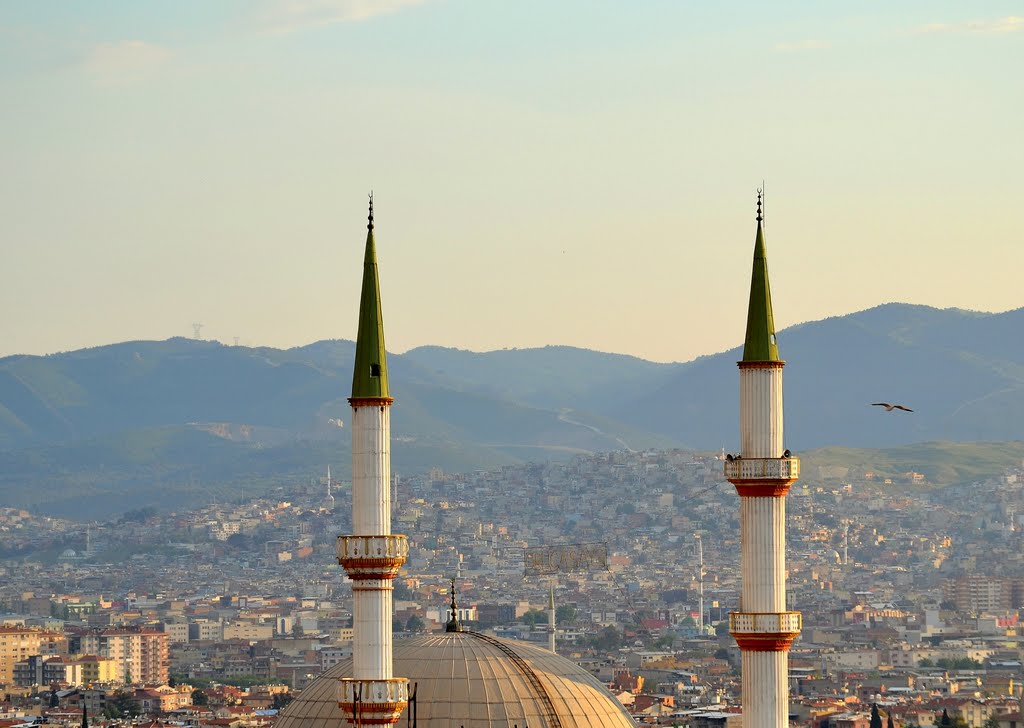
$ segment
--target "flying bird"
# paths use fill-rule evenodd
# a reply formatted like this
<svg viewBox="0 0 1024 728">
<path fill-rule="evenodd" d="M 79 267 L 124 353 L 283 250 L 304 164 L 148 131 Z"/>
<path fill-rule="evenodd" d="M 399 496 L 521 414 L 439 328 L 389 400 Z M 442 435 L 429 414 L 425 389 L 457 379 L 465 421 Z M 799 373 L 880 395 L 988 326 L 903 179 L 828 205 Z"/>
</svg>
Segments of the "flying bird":
<svg viewBox="0 0 1024 728">
<path fill-rule="evenodd" d="M 913 412 L 913 410 L 902 405 L 898 404 L 892 404 L 884 402 L 877 403 L 872 403 L 871 406 L 878 406 L 885 407 L 886 411 L 890 412 L 896 409 L 902 410 L 908 412 Z"/>
<path fill-rule="evenodd" d="M 784 458 L 788 459 L 792 457 L 792 452 L 788 449 L 786 449 L 783 454 L 783 458 Z"/>
</svg>

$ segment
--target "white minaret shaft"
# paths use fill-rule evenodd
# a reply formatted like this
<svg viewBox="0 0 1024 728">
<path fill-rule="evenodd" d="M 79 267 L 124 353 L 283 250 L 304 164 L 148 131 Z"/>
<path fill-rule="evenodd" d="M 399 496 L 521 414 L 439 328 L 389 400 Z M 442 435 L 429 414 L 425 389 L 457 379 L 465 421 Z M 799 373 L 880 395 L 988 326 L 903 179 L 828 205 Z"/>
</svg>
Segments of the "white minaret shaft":
<svg viewBox="0 0 1024 728">
<path fill-rule="evenodd" d="M 784 450 L 783 397 L 783 385 L 782 366 L 764 366 L 760 367 L 741 367 L 740 372 L 740 413 L 741 453 L 744 458 L 780 458 Z"/>
<path fill-rule="evenodd" d="M 734 484 L 741 499 L 741 564 L 742 582 L 740 611 L 730 614 L 730 630 L 742 651 L 742 695 L 744 728 L 785 728 L 788 724 L 788 650 L 802 627 L 800 613 L 786 611 L 785 496 L 799 474 L 799 460 L 791 457 L 784 444 L 782 371 L 785 363 L 779 358 L 771 304 L 759 192 L 756 240 L 743 359 L 740 363 L 740 419 L 741 453 L 734 458 L 728 456 L 725 466 L 726 477 Z"/>
<path fill-rule="evenodd" d="M 353 531 L 366 537 L 390 535 L 390 469 L 388 444 L 390 439 L 390 406 L 352 406 L 353 514 Z M 388 679 L 392 677 L 392 585 L 389 579 L 369 579 L 353 582 L 353 677 L 357 679 Z"/>
<path fill-rule="evenodd" d="M 698 547 L 698 578 L 699 600 L 698 609 L 699 613 L 698 618 L 698 626 L 699 634 L 703 636 L 705 631 L 704 626 L 704 564 L 703 555 L 702 538 L 700 534 L 696 534 L 696 538 Z"/>
<path fill-rule="evenodd" d="M 353 405 L 352 411 L 353 513 L 353 529 L 357 534 L 374 535 L 389 534 L 391 529 L 390 466 L 390 405 L 364 406 Z"/>
<path fill-rule="evenodd" d="M 389 394 L 376 256 L 373 234 L 373 213 L 371 197 L 352 391 L 349 401 L 352 408 L 352 520 L 354 535 L 338 537 L 338 559 L 353 583 L 353 675 L 340 681 L 338 703 L 355 726 L 395 724 L 408 703 L 408 679 L 392 677 L 392 652 L 393 580 L 406 559 L 408 546 L 405 536 L 391 534 L 390 407 L 393 401 Z"/>
<path fill-rule="evenodd" d="M 548 628 L 548 645 L 551 652 L 556 652 L 556 619 L 555 598 L 554 594 L 555 590 L 554 581 L 550 584 L 548 617 L 549 621 Z"/>
</svg>

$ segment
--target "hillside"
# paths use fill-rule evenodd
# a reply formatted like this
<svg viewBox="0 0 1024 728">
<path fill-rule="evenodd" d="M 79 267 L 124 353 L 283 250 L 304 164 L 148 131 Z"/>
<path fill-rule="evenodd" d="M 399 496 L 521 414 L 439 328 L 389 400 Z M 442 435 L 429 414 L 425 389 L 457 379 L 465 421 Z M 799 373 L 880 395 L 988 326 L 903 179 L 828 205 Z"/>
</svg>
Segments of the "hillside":
<svg viewBox="0 0 1024 728">
<path fill-rule="evenodd" d="M 1024 308 L 996 315 L 896 304 L 889 304 L 858 313 L 795 326 L 778 333 L 780 352 L 785 360 L 786 442 L 795 451 L 834 445 L 877 448 L 934 440 L 959 441 L 1024 440 L 1024 339 L 1018 335 L 1024 328 Z M 642 395 L 638 402 L 604 413 L 632 423 L 644 422 L 647 427 L 698 448 L 718 448 L 735 442 L 738 405 L 736 361 L 741 357 L 739 347 L 724 353 L 701 358 L 680 368 L 662 385 Z M 901 402 L 915 410 L 912 414 L 882 411 L 869 405 L 879 401 Z"/>
<path fill-rule="evenodd" d="M 0 505 L 59 504 L 61 508 L 128 508 L 160 498 L 170 503 L 204 496 L 202 488 L 251 489 L 278 478 L 309 477 L 330 462 L 344 470 L 349 446 L 347 392 L 350 386 L 353 342 L 333 340 L 287 350 L 239 347 L 179 338 L 165 341 L 129 342 L 42 357 L 16 356 L 0 359 Z M 654 447 L 733 448 L 738 440 L 737 349 L 682 364 L 657 364 L 633 357 L 565 347 L 477 352 L 426 346 L 390 356 L 395 472 L 421 471 L 433 467 L 461 470 L 569 456 L 573 453 Z M 997 315 L 892 303 L 852 314 L 799 325 L 779 332 L 780 351 L 786 360 L 786 445 L 799 453 L 822 447 L 893 448 L 914 443 L 1024 440 L 1024 308 Z M 935 466 L 936 482 L 951 482 L 974 473 L 965 450 L 930 451 L 918 471 Z M 887 413 L 869 404 L 879 400 L 902 402 L 916 411 Z M 982 471 L 1004 455 L 981 450 Z"/>
<path fill-rule="evenodd" d="M 1013 468 L 1019 468 L 1024 460 L 1024 441 L 1011 442 L 989 442 L 967 443 L 930 442 L 884 449 L 862 449 L 839 447 L 828 447 L 802 453 L 802 480 L 809 482 L 821 481 L 829 475 L 841 480 L 860 478 L 866 471 L 874 472 L 878 481 L 886 479 L 900 480 L 908 471 L 924 474 L 926 483 L 932 485 L 947 485 L 977 481 L 996 476 Z"/>
</svg>

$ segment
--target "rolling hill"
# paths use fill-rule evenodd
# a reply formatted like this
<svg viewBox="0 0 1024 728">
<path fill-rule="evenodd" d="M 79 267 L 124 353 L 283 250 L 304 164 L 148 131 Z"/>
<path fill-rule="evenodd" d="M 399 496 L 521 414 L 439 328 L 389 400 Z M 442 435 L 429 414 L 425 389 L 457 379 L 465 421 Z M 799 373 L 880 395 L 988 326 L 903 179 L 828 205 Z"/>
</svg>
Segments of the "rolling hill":
<svg viewBox="0 0 1024 728">
<path fill-rule="evenodd" d="M 347 400 L 354 343 L 334 339 L 287 350 L 224 346 L 217 342 L 177 339 L 123 343 L 46 356 L 14 356 L 0 359 L 0 505 L 40 506 L 65 513 L 126 509 L 159 502 L 174 505 L 268 486 L 278 478 L 307 478 L 331 462 L 343 472 L 349 449 Z M 679 364 L 659 364 L 628 356 L 559 346 L 480 353 L 430 346 L 388 356 L 393 395 L 394 468 L 402 473 L 435 467 L 463 470 L 568 456 L 572 453 L 655 447 L 729 448 L 738 441 L 737 349 Z M 1024 309 L 992 314 L 891 303 L 857 313 L 794 326 L 779 333 L 780 350 L 786 360 L 787 446 L 799 452 L 821 447 L 890 448 L 926 441 L 1024 441 Z M 868 403 L 883 400 L 903 402 L 915 413 L 885 413 Z"/>
</svg>

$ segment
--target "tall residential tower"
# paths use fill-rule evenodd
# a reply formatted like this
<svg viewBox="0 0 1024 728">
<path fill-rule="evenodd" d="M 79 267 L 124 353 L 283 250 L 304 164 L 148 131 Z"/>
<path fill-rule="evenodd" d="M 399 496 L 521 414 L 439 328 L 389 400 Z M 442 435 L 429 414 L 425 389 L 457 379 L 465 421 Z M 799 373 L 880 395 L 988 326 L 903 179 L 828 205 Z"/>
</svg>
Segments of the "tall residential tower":
<svg viewBox="0 0 1024 728">
<path fill-rule="evenodd" d="M 735 486 L 741 500 L 741 563 L 742 585 L 740 611 L 730 613 L 730 631 L 742 652 L 742 699 L 744 728 L 785 728 L 788 724 L 788 650 L 801 629 L 801 613 L 787 610 L 786 600 L 785 529 L 785 496 L 799 476 L 799 461 L 785 448 L 783 422 L 783 362 L 779 356 L 774 325 L 762 222 L 761 195 L 758 191 L 757 225 L 743 361 L 739 361 L 741 454 L 727 457 L 724 476 Z"/>
<path fill-rule="evenodd" d="M 408 679 L 392 677 L 392 650 L 393 580 L 408 556 L 408 544 L 405 535 L 391 535 L 390 458 L 390 407 L 393 401 L 389 393 L 383 325 L 373 228 L 372 195 L 370 203 L 351 398 L 349 402 L 352 408 L 352 527 L 356 535 L 338 536 L 337 559 L 353 583 L 353 676 L 341 679 L 338 691 L 338 704 L 353 725 L 386 725 L 396 723 L 408 702 Z"/>
</svg>

